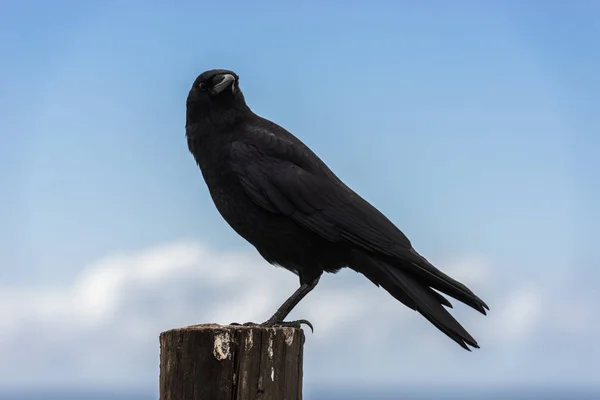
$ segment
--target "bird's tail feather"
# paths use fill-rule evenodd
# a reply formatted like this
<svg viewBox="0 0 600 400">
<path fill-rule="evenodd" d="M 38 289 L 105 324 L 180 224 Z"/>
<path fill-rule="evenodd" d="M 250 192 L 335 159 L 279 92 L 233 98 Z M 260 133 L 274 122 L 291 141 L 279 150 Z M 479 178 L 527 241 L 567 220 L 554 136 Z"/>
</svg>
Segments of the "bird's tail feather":
<svg viewBox="0 0 600 400">
<path fill-rule="evenodd" d="M 409 260 L 411 264 L 411 271 L 414 271 L 413 276 L 421 282 L 454 298 L 460 301 L 485 315 L 489 307 L 469 289 L 463 284 L 455 280 L 435 267 L 413 249 L 411 249 L 411 256 Z M 391 259 L 387 261 L 394 265 L 398 263 Z"/>
<path fill-rule="evenodd" d="M 353 251 L 351 268 L 363 274 L 375 284 L 382 287 L 398 300 L 408 307 L 417 311 L 446 335 L 458 343 L 462 347 L 470 351 L 469 346 L 480 348 L 476 341 L 454 318 L 443 306 L 452 307 L 449 301 L 443 296 L 415 277 L 410 275 L 405 271 L 390 264 L 360 251 Z"/>
</svg>

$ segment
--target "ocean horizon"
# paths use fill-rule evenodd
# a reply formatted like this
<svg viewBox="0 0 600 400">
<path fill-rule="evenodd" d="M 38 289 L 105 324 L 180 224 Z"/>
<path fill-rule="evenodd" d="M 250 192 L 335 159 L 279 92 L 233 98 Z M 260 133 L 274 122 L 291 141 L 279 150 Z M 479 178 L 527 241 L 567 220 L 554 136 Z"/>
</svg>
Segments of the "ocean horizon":
<svg viewBox="0 0 600 400">
<path fill-rule="evenodd" d="M 378 388 L 362 388 L 358 390 L 353 390 L 346 387 L 330 387 L 332 388 L 304 389 L 303 398 L 307 400 L 407 400 L 517 400 L 595 400 L 600 399 L 600 387 L 594 388 L 552 388 L 546 387 L 524 388 L 437 388 L 433 389 L 429 388 L 393 388 L 382 390 Z M 111 389 L 101 390 L 92 389 L 88 390 L 82 389 L 73 390 L 69 389 L 0 389 L 0 400 L 157 400 L 159 396 L 156 391 Z"/>
</svg>

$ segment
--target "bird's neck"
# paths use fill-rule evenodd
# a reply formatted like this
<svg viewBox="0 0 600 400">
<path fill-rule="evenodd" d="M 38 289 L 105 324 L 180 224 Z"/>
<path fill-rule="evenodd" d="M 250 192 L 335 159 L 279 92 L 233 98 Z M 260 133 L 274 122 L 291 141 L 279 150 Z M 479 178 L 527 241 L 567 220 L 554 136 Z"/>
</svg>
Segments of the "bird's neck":
<svg viewBox="0 0 600 400">
<path fill-rule="evenodd" d="M 200 131 L 226 131 L 233 128 L 244 120 L 251 112 L 249 108 L 246 105 L 245 107 L 221 109 L 212 109 L 208 112 L 202 113 L 195 111 L 192 107 L 188 107 L 186 115 L 186 127 L 193 127 L 200 128 Z"/>
</svg>

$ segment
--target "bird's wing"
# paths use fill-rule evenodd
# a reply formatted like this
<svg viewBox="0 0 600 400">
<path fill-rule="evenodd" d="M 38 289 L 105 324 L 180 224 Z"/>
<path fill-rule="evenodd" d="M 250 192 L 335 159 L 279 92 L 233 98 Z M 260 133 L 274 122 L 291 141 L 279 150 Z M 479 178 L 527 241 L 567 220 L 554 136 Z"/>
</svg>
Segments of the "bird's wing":
<svg viewBox="0 0 600 400">
<path fill-rule="evenodd" d="M 411 248 L 411 244 L 407 237 L 381 213 L 340 181 L 306 147 L 274 137 L 268 137 L 261 143 L 240 140 L 232 143 L 230 152 L 232 166 L 246 192 L 257 204 L 271 212 L 286 215 L 301 225 L 315 232 L 330 241 L 345 241 L 369 251 L 378 252 L 394 256 Z"/>
<path fill-rule="evenodd" d="M 231 144 L 230 158 L 233 171 L 237 174 L 245 191 L 258 205 L 271 212 L 287 216 L 302 226 L 333 242 L 342 241 L 366 252 L 383 258 L 431 286 L 462 301 L 483 313 L 487 306 L 468 289 L 436 268 L 414 250 L 408 238 L 388 219 L 374 207 L 345 185 L 328 169 L 322 161 L 303 144 L 273 135 L 264 135 L 248 140 L 241 139 Z"/>
</svg>

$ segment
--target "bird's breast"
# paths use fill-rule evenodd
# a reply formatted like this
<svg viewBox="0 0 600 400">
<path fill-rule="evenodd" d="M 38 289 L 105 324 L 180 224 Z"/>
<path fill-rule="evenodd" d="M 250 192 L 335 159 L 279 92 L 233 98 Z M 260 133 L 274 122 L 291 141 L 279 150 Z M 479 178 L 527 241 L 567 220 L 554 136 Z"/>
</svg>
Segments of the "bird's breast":
<svg viewBox="0 0 600 400">
<path fill-rule="evenodd" d="M 230 153 L 228 143 L 218 146 L 214 143 L 195 143 L 191 142 L 190 147 L 202 172 L 205 181 L 215 206 L 222 217 L 233 230 L 256 248 L 263 257 L 270 262 L 283 266 L 294 271 L 311 268 L 335 269 L 341 267 L 337 251 L 331 248 L 331 244 L 312 232 L 305 229 L 285 215 L 273 213 L 255 203 L 245 191 L 237 174 L 233 171 L 228 157 Z"/>
</svg>

